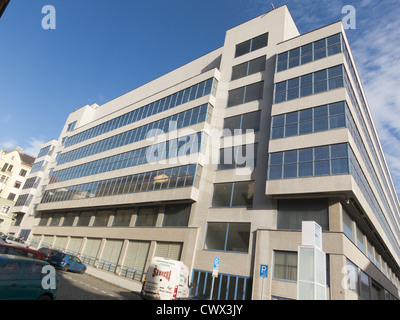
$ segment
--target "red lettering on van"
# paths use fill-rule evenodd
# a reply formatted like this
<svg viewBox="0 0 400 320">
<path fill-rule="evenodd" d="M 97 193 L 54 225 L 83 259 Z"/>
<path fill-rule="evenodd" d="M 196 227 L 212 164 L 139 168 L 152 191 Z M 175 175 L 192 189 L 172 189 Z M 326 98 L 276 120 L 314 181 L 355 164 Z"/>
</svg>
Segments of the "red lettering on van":
<svg viewBox="0 0 400 320">
<path fill-rule="evenodd" d="M 157 268 L 157 266 L 155 266 L 153 272 L 152 277 L 159 276 L 166 278 L 169 282 L 170 281 L 171 273 L 171 271 L 162 271 Z"/>
</svg>

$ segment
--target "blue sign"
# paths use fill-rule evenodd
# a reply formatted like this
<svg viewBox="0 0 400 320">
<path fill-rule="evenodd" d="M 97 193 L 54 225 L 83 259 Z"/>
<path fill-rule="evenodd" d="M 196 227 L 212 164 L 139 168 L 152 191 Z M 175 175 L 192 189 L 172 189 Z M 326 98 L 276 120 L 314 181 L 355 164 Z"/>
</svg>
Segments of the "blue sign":
<svg viewBox="0 0 400 320">
<path fill-rule="evenodd" d="M 260 277 L 265 278 L 267 278 L 268 274 L 268 265 L 260 265 Z"/>
<path fill-rule="evenodd" d="M 213 268 L 218 270 L 220 265 L 220 258 L 215 258 L 214 261 L 214 267 Z"/>
</svg>

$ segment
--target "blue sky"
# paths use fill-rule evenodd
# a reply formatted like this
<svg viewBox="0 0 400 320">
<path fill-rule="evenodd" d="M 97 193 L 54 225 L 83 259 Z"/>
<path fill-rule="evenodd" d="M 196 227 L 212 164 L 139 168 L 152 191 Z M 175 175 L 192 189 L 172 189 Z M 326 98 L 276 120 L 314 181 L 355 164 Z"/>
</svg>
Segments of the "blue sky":
<svg viewBox="0 0 400 320">
<path fill-rule="evenodd" d="M 96 103 L 100 105 L 125 93 L 223 45 L 226 30 L 266 12 L 271 9 L 270 1 L 277 7 L 287 3 L 301 34 L 343 19 L 342 7 L 352 4 L 356 10 L 356 29 L 347 32 L 386 157 L 398 190 L 400 191 L 400 129 L 398 122 L 400 111 L 400 9 L 398 0 L 373 1 L 369 0 L 202 0 L 149 0 L 145 1 L 109 0 L 12 0 L 0 22 L 0 146 L 9 149 L 19 146 L 32 155 L 37 153 L 42 143 L 58 136 L 69 113 L 87 104 Z M 53 5 L 56 10 L 56 30 L 43 30 L 41 23 L 43 18 L 42 9 L 44 5 Z"/>
</svg>

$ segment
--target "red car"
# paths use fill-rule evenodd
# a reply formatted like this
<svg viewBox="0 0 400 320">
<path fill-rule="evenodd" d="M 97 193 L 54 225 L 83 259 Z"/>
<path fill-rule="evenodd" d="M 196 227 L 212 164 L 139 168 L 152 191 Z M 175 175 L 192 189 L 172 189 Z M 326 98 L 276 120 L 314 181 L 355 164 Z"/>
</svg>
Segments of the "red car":
<svg viewBox="0 0 400 320">
<path fill-rule="evenodd" d="M 31 258 L 38 260 L 43 260 L 42 257 L 42 253 L 36 250 L 23 247 L 8 245 L 4 244 L 0 244 L 0 254 L 6 254 Z"/>
</svg>

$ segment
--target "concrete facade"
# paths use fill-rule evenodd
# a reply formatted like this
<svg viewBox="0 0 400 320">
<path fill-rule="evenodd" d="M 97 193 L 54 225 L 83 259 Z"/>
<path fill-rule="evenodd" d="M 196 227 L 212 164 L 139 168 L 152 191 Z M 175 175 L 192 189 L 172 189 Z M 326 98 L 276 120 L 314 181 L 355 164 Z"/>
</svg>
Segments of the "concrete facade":
<svg viewBox="0 0 400 320">
<path fill-rule="evenodd" d="M 101 106 L 86 106 L 70 113 L 53 152 L 59 155 L 50 167 L 51 173 L 43 178 L 44 191 L 36 196 L 36 218 L 29 239 L 33 246 L 47 245 L 79 254 L 87 264 L 136 281 L 142 281 L 152 257 L 156 255 L 182 260 L 191 270 L 192 296 L 217 299 L 297 299 L 297 251 L 302 242 L 298 221 L 315 218 L 323 225 L 323 250 L 327 255 L 328 299 L 398 299 L 400 268 L 399 202 L 389 174 L 345 33 L 340 21 L 300 36 L 287 7 L 283 6 L 227 31 L 224 46 Z M 132 152 L 202 132 L 201 146 L 195 151 L 186 149 L 182 157 L 157 158 L 159 161 L 129 162 Z M 255 164 L 221 166 L 222 149 L 238 154 L 244 150 L 244 146 L 254 146 Z M 200 106 L 208 106 L 190 113 L 192 117 L 177 128 L 169 126 L 167 134 L 148 135 L 149 129 L 160 128 L 162 121 L 178 121 Z M 214 291 L 210 294 L 213 259 L 220 258 L 219 277 L 215 279 Z M 235 135 L 223 134 L 222 129 L 252 129 Z M 268 278 L 264 279 L 259 276 L 260 264 L 269 266 Z M 188 88 L 196 88 L 196 97 L 184 99 Z M 146 130 L 147 138 L 138 138 L 138 129 Z M 183 166 L 194 164 L 182 177 Z M 287 66 L 281 68 L 287 51 Z M 204 118 L 196 115 L 205 111 Z"/>
</svg>

